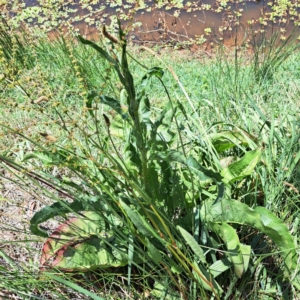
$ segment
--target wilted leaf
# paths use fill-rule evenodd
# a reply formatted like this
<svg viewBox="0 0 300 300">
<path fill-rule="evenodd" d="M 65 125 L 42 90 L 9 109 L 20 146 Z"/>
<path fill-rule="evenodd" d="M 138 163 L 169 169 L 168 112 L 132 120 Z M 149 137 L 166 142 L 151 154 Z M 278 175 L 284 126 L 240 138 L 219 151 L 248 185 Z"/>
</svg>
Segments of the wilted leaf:
<svg viewBox="0 0 300 300">
<path fill-rule="evenodd" d="M 112 233 L 106 231 L 104 220 L 96 212 L 88 212 L 84 214 L 85 218 L 73 218 L 67 221 L 56 229 L 50 237 L 46 241 L 42 249 L 41 264 L 42 267 L 58 268 L 68 272 L 79 271 L 87 271 L 96 268 L 102 268 L 122 266 L 128 264 L 127 250 L 125 246 L 118 243 Z"/>
<path fill-rule="evenodd" d="M 57 141 L 57 138 L 52 135 L 50 135 L 46 133 L 40 133 L 40 135 L 44 137 L 47 141 L 48 142 L 49 142 L 53 143 Z"/>
</svg>

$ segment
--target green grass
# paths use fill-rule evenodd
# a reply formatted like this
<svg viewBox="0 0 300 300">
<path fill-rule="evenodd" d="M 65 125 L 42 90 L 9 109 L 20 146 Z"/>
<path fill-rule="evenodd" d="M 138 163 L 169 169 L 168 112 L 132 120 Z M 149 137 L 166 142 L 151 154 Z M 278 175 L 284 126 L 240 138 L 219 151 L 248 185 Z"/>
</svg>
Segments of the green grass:
<svg viewBox="0 0 300 300">
<path fill-rule="evenodd" d="M 2 178 L 9 177 L 20 190 L 28 190 L 44 207 L 20 233 L 26 234 L 24 238 L 28 242 L 15 242 L 16 249 L 23 247 L 32 239 L 44 242 L 39 224 L 52 218 L 63 224 L 70 215 L 84 221 L 88 229 L 82 233 L 83 224 L 70 226 L 67 238 L 85 238 L 87 233 L 96 235 L 105 249 L 126 256 L 125 263 L 115 266 L 111 261 L 109 266 L 70 273 L 66 269 L 74 269 L 74 265 L 38 273 L 39 251 L 31 248 L 26 262 L 17 264 L 3 250 L 0 254 L 7 263 L 0 270 L 7 277 L 0 284 L 1 289 L 25 299 L 42 298 L 66 299 L 79 294 L 87 299 L 101 297 L 108 299 L 140 298 L 161 299 L 296 299 L 300 297 L 297 283 L 284 279 L 285 271 L 292 280 L 299 276 L 299 270 L 292 267 L 296 258 L 285 257 L 287 244 L 279 244 L 285 236 L 276 236 L 278 231 L 288 236 L 288 230 L 298 253 L 299 193 L 299 59 L 300 53 L 295 48 L 276 66 L 278 60 L 264 60 L 260 66 L 259 53 L 227 53 L 222 47 L 211 57 L 204 56 L 196 59 L 188 52 L 171 52 L 168 48 L 157 57 L 136 47 L 129 48 L 128 65 L 134 80 L 134 87 L 124 59 L 120 56 L 113 67 L 114 55 L 120 55 L 121 47 L 104 41 L 100 45 L 112 59 L 111 64 L 90 47 L 61 36 L 56 42 L 45 39 L 23 41 L 21 49 L 10 32 L 10 55 L 3 56 L 0 72 L 4 74 L 0 87 L 1 154 Z M 236 164 L 237 175 L 230 175 L 234 182 L 220 182 L 219 173 L 227 179 L 223 164 L 227 158 L 237 162 L 246 158 L 248 170 Z M 284 223 L 285 227 L 276 219 L 273 232 L 268 225 L 269 216 L 266 210 L 261 211 L 264 226 L 253 223 L 250 217 L 253 208 L 257 219 L 258 205 L 265 208 Z M 208 279 L 209 266 L 226 258 L 229 267 L 216 277 L 213 289 Z M 166 113 L 154 140 L 151 136 L 148 105 L 142 93 L 148 96 L 151 107 L 151 122 Z M 107 98 L 102 103 L 97 99 L 101 95 L 120 100 L 122 112 L 131 121 L 126 123 L 119 114 L 114 101 Z M 236 205 L 245 215 L 232 216 L 217 204 L 222 203 L 234 210 Z M 264 76 L 263 72 L 268 63 L 272 69 L 272 76 Z M 228 133 L 233 133 L 236 139 L 233 145 L 228 145 Z M 211 207 L 221 186 L 226 190 Z M 88 210 L 97 213 L 91 217 L 80 212 Z M 180 81 L 175 80 L 168 67 L 172 67 Z M 143 106 L 138 115 L 135 109 L 138 101 Z M 122 85 L 115 69 L 125 78 Z M 200 165 L 184 159 L 192 156 Z M 252 247 L 240 251 L 241 243 Z M 101 227 L 104 219 L 106 228 L 105 236 Z M 54 203 L 60 209 L 54 210 L 49 206 Z M 86 266 L 77 258 L 78 267 Z M 291 50 L 287 43 L 282 51 Z M 130 100 L 135 92 L 136 102 Z M 225 293 L 217 292 L 221 286 Z M 238 258 L 244 259 L 242 267 Z M 223 220 L 216 213 L 221 211 Z M 67 204 L 72 199 L 74 206 Z M 249 265 L 245 262 L 250 255 Z"/>
</svg>

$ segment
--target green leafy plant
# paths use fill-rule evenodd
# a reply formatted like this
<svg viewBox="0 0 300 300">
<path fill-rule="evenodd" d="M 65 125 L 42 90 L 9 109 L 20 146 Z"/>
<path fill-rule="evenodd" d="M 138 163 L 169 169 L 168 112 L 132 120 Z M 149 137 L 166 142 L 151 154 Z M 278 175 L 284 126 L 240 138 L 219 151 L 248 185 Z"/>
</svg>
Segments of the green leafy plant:
<svg viewBox="0 0 300 300">
<path fill-rule="evenodd" d="M 264 207 L 251 207 L 242 201 L 242 197 L 253 189 L 253 184 L 260 185 L 260 179 L 256 168 L 261 162 L 263 143 L 245 130 L 235 126 L 231 129 L 209 133 L 200 126 L 201 121 L 193 106 L 171 98 L 170 93 L 163 81 L 164 70 L 159 67 L 145 68 L 145 73 L 138 83 L 134 82 L 127 56 L 126 38 L 119 24 L 119 37 L 114 37 L 104 29 L 103 33 L 109 42 L 102 47 L 79 36 L 79 42 L 94 49 L 98 54 L 115 72 L 120 82 L 119 98 L 112 93 L 104 94 L 98 89 L 90 90 L 82 104 L 82 120 L 73 119 L 68 112 L 54 110 L 65 135 L 64 143 L 59 144 L 54 142 L 43 144 L 23 135 L 2 123 L 4 129 L 20 136 L 32 144 L 34 150 L 24 156 L 21 164 L 6 155 L 0 156 L 2 163 L 18 174 L 23 174 L 35 184 L 43 188 L 43 193 L 53 200 L 53 204 L 44 207 L 33 216 L 30 222 L 31 233 L 46 239 L 41 256 L 41 270 L 55 268 L 65 272 L 79 272 L 119 268 L 123 275 L 127 275 L 128 291 L 134 284 L 132 278 L 137 272 L 145 278 L 141 285 L 156 297 L 171 299 L 206 297 L 212 296 L 218 299 L 228 299 L 232 286 L 230 281 L 242 280 L 247 272 L 253 275 L 256 266 L 254 242 L 246 239 L 242 243 L 243 227 L 264 234 L 279 248 L 284 267 L 278 266 L 279 277 L 287 281 L 296 274 L 298 256 L 293 239 L 286 226 L 281 220 Z M 147 94 L 152 80 L 158 80 L 167 96 L 168 101 L 161 110 L 153 110 Z M 41 225 L 51 219 L 58 219 L 61 223 L 51 235 Z M 186 98 L 185 102 L 190 103 L 188 95 L 173 70 L 169 68 Z M 62 175 L 58 177 L 49 172 L 55 167 L 61 169 Z M 299 282 L 295 278 L 290 283 L 299 288 Z M 29 170 L 33 165 L 38 171 Z"/>
</svg>

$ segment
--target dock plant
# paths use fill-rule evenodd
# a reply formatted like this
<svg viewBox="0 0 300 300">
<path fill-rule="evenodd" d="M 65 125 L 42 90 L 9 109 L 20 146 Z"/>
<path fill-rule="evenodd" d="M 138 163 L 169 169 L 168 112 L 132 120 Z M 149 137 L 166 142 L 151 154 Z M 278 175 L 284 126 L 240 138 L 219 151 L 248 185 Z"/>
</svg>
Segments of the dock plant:
<svg viewBox="0 0 300 300">
<path fill-rule="evenodd" d="M 297 263 L 299 259 L 294 240 L 286 224 L 271 211 L 249 198 L 261 189 L 261 173 L 256 169 L 262 165 L 265 145 L 262 140 L 239 126 L 229 127 L 222 123 L 217 124 L 214 131 L 206 129 L 182 84 L 172 68 L 161 63 L 156 67 L 149 68 L 140 63 L 144 70 L 144 75 L 134 82 L 130 62 L 136 59 L 127 52 L 126 37 L 119 23 L 119 35 L 115 38 L 103 28 L 103 35 L 107 43 L 97 44 L 79 36 L 78 41 L 87 47 L 91 47 L 107 67 L 107 76 L 116 76 L 119 82 L 117 92 L 88 84 L 88 67 L 79 83 L 88 90 L 80 95 L 85 97 L 80 111 L 72 115 L 47 99 L 31 103 L 49 113 L 64 134 L 61 140 L 47 133 L 41 134 L 41 140 L 23 134 L 3 123 L 1 127 L 7 132 L 18 136 L 30 145 L 30 150 L 19 161 L 2 151 L 0 158 L 2 165 L 33 186 L 37 187 L 52 201 L 33 215 L 30 222 L 30 233 L 44 239 L 39 268 L 39 278 L 48 277 L 60 283 L 64 282 L 70 287 L 74 286 L 62 278 L 60 274 L 92 274 L 95 281 L 105 272 L 115 273 L 115 280 L 121 283 L 129 298 L 141 292 L 143 296 L 161 299 L 232 299 L 234 285 L 240 286 L 234 295 L 241 297 L 252 289 L 247 286 L 247 279 L 257 276 L 262 257 L 256 255 L 266 244 L 265 240 L 278 250 L 278 258 L 274 259 L 276 284 L 284 289 L 288 286 L 290 293 L 300 288 Z M 154 109 L 148 97 L 149 87 L 156 80 L 168 99 L 161 109 Z M 171 73 L 185 100 L 174 99 L 164 81 L 165 71 Z M 81 63 L 66 45 L 66 51 L 73 61 L 76 73 L 82 72 Z M 54 231 L 48 231 L 45 225 L 51 219 L 60 222 Z M 98 299 L 96 285 L 93 285 L 94 299 Z M 154 52 L 144 47 L 145 51 Z"/>
</svg>

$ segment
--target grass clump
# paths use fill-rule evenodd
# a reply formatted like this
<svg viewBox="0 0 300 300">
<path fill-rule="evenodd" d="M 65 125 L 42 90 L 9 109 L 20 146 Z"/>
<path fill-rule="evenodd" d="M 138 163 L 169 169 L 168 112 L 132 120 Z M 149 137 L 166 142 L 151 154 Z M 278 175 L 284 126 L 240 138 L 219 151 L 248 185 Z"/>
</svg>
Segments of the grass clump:
<svg viewBox="0 0 300 300">
<path fill-rule="evenodd" d="M 144 47 L 147 52 L 128 56 L 126 37 L 119 25 L 119 36 L 113 37 L 104 30 L 105 39 L 98 45 L 79 36 L 79 45 L 63 37 L 55 42 L 41 41 L 23 46 L 34 59 L 34 64 L 27 68 L 21 66 L 15 74 L 7 75 L 4 63 L 1 90 L 4 112 L 8 110 L 15 120 L 1 119 L 2 138 L 5 143 L 0 158 L 4 170 L 2 177 L 9 179 L 38 199 L 42 206 L 34 211 L 24 232 L 19 228 L 27 242 L 33 238 L 43 244 L 39 259 L 31 266 L 24 264 L 34 290 L 27 290 L 19 268 L 15 282 L 7 282 L 5 290 L 16 294 L 16 283 L 27 293 L 24 297 L 42 297 L 48 291 L 53 298 L 65 299 L 71 289 L 82 297 L 99 298 L 202 299 L 266 299 L 270 297 L 297 298 L 299 294 L 297 232 L 299 199 L 297 183 L 298 147 L 298 119 L 288 110 L 284 110 L 278 99 L 285 93 L 288 103 L 295 108 L 297 74 L 286 88 L 275 93 L 276 88 L 270 80 L 264 85 L 265 93 L 273 91 L 272 104 L 266 102 L 261 94 L 262 86 L 253 73 L 251 61 L 246 64 L 243 56 L 224 61 L 217 57 L 208 62 L 158 60 L 152 57 L 153 51 Z M 294 63 L 290 60 L 277 68 L 273 78 L 278 78 L 277 84 L 285 85 L 284 77 Z M 3 273 L 13 272 L 13 261 L 4 251 L 1 255 L 11 262 L 3 267 Z M 12 58 L 3 57 L 6 63 Z"/>
</svg>

